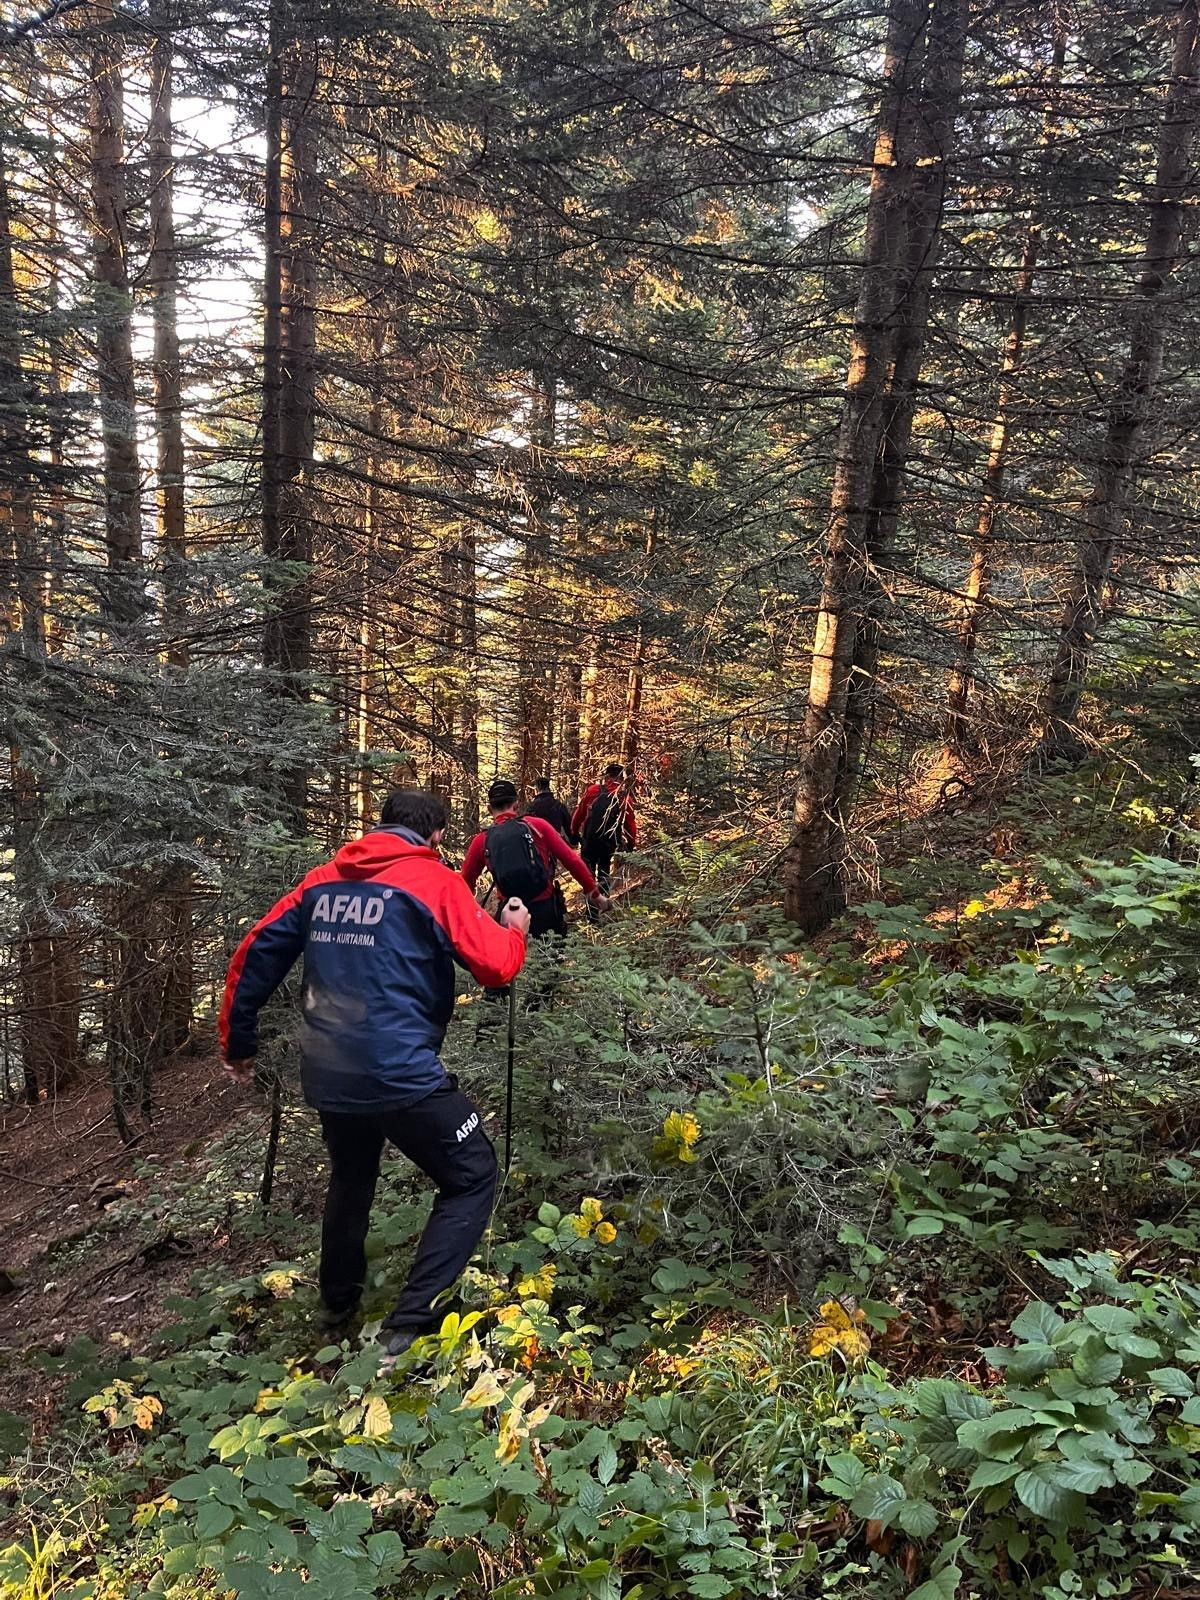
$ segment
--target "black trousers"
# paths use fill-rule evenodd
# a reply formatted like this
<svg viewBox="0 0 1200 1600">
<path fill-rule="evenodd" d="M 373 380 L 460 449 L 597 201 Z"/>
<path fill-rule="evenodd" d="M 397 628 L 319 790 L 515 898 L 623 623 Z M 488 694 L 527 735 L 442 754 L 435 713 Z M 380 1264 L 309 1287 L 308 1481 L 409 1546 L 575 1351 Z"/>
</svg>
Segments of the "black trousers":
<svg viewBox="0 0 1200 1600">
<path fill-rule="evenodd" d="M 600 893 L 607 896 L 611 889 L 611 875 L 615 851 L 611 849 L 598 853 L 586 847 L 581 851 L 582 859 L 595 876 Z M 599 922 L 599 911 L 589 902 L 587 908 L 588 920 L 593 923 Z"/>
<path fill-rule="evenodd" d="M 334 1313 L 352 1310 L 362 1296 L 366 1275 L 365 1241 L 385 1141 L 394 1145 L 434 1182 L 438 1191 L 401 1295 L 384 1326 L 429 1331 L 439 1322 L 432 1310 L 434 1300 L 458 1280 L 488 1224 L 495 1194 L 497 1159 L 476 1107 L 451 1078 L 446 1085 L 404 1110 L 374 1114 L 320 1112 L 331 1168 L 324 1215 L 319 1279 L 323 1302 Z"/>
</svg>

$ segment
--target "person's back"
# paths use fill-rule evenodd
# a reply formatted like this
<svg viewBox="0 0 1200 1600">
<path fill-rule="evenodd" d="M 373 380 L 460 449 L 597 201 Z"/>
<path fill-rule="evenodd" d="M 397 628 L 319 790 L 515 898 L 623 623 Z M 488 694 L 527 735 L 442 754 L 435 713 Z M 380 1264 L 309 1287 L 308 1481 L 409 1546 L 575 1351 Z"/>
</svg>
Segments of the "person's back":
<svg viewBox="0 0 1200 1600">
<path fill-rule="evenodd" d="M 537 817 L 549 823 L 565 839 L 571 840 L 571 813 L 565 804 L 553 793 L 548 779 L 539 779 L 534 797 L 525 808 L 524 815 Z"/>
<path fill-rule="evenodd" d="M 408 789 L 389 796 L 379 829 L 350 844 L 278 902 L 242 941 L 229 968 L 219 1030 L 222 1058 L 235 1077 L 245 1080 L 253 1071 L 259 1011 L 301 954 L 304 960 L 300 1049 L 304 1097 L 318 1110 L 331 1165 L 322 1232 L 320 1283 L 326 1326 L 340 1327 L 356 1312 L 366 1281 L 365 1243 L 382 1152 L 390 1141 L 437 1185 L 438 1194 L 402 1292 L 380 1333 L 390 1360 L 437 1324 L 433 1307 L 462 1271 L 489 1221 L 497 1164 L 478 1109 L 442 1067 L 438 1052 L 453 1010 L 455 960 L 486 986 L 509 982 L 522 967 L 530 916 L 520 901 L 504 906 L 500 924 L 485 916 L 460 876 L 441 863 L 437 850 L 446 826 L 446 806 L 438 796 Z"/>
<path fill-rule="evenodd" d="M 346 845 L 329 863 L 309 874 L 293 895 L 260 924 L 234 964 L 222 1024 L 234 1057 L 253 1053 L 241 1035 L 265 983 L 277 984 L 275 955 L 303 946 L 304 964 L 299 1042 L 304 1096 L 316 1109 L 333 1111 L 396 1110 L 416 1101 L 446 1080 L 438 1053 L 453 1011 L 455 951 L 484 957 L 472 967 L 483 982 L 498 982 L 498 970 L 483 952 L 478 922 L 491 924 L 434 850 L 386 826 Z"/>
</svg>

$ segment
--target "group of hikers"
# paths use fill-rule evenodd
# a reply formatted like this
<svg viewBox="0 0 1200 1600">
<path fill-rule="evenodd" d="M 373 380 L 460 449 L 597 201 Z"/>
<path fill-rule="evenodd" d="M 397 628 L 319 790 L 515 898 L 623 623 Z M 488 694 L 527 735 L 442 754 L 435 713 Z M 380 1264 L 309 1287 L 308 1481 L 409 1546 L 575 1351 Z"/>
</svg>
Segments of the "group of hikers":
<svg viewBox="0 0 1200 1600">
<path fill-rule="evenodd" d="M 498 1164 L 479 1111 L 438 1056 L 455 1005 L 454 963 L 464 967 L 494 998 L 517 978 L 531 938 L 565 940 L 568 920 L 556 869 L 563 867 L 581 885 L 591 921 L 609 907 L 614 856 L 637 845 L 636 818 L 623 767 L 613 761 L 569 813 L 544 776 L 524 809 L 515 783 L 498 777 L 487 791 L 492 823 L 472 838 L 458 872 L 441 859 L 449 812 L 441 796 L 419 789 L 400 789 L 387 796 L 378 825 L 309 873 L 247 933 L 230 962 L 219 1026 L 222 1060 L 237 1081 L 252 1080 L 258 1044 L 258 1014 L 299 957 L 304 957 L 299 1042 L 302 1092 L 319 1116 L 331 1166 L 323 1219 L 319 1276 L 322 1324 L 328 1332 L 346 1329 L 357 1312 L 366 1282 L 366 1237 L 384 1146 L 390 1142 L 431 1179 L 438 1191 L 402 1292 L 378 1335 L 390 1364 L 439 1323 L 434 1307 L 466 1266 L 489 1222 Z M 486 867 L 492 884 L 482 903 L 473 893 Z M 494 890 L 500 907 L 493 917 L 486 909 Z"/>
</svg>

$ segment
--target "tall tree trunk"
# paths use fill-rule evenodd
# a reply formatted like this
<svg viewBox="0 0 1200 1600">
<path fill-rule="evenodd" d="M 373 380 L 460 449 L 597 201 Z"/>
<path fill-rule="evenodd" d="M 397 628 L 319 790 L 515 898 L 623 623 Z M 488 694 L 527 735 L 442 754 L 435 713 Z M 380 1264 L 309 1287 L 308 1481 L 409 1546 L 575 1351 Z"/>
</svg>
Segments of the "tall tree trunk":
<svg viewBox="0 0 1200 1600">
<path fill-rule="evenodd" d="M 845 723 L 834 808 L 837 817 L 847 818 L 862 764 L 863 747 L 874 706 L 886 600 L 885 575 L 894 557 L 928 325 L 932 283 L 940 249 L 949 160 L 960 101 L 967 20 L 967 0 L 934 0 L 927 42 L 924 86 L 914 98 L 907 129 L 913 171 L 908 187 L 903 271 L 898 289 L 892 336 L 892 363 L 866 533 L 867 571 L 846 702 Z"/>
<path fill-rule="evenodd" d="M 464 523 L 461 527 L 459 549 L 461 611 L 459 621 L 459 650 L 464 687 L 459 699 L 461 760 L 464 790 L 463 815 L 463 835 L 468 838 L 478 831 L 480 815 L 478 656 L 476 536 L 472 528 Z"/>
<path fill-rule="evenodd" d="M 97 322 L 97 378 L 102 432 L 106 538 L 109 574 L 105 604 L 109 629 L 119 639 L 132 644 L 135 625 L 144 613 L 140 471 L 137 448 L 132 331 L 132 300 L 127 258 L 128 205 L 124 142 L 123 48 L 116 17 L 97 33 L 91 59 L 91 174 Z M 105 989 L 105 1041 L 115 1120 L 122 1139 L 133 1138 L 126 1108 L 136 1103 L 149 1113 L 153 1069 L 160 1045 L 161 976 L 151 953 L 152 904 L 157 886 L 129 880 L 110 897 L 110 932 L 107 953 L 110 980 Z"/>
<path fill-rule="evenodd" d="M 314 238 L 318 201 L 313 103 L 316 86 L 316 46 L 312 39 L 291 37 L 285 0 L 271 0 L 267 98 L 264 241 L 265 245 L 263 409 L 263 546 L 268 562 L 281 564 L 269 574 L 264 656 L 266 665 L 280 674 L 290 698 L 308 699 L 307 676 L 311 661 L 311 567 L 313 544 L 310 502 L 315 430 L 316 316 L 316 272 Z M 294 832 L 304 832 L 307 797 L 307 769 L 301 763 L 286 777 L 284 797 Z"/>
<path fill-rule="evenodd" d="M 640 754 L 640 729 L 645 677 L 646 647 L 644 623 L 639 619 L 636 630 L 633 658 L 628 676 L 621 750 L 621 760 L 631 780 L 635 772 Z M 657 545 L 659 509 L 656 505 L 647 524 L 644 548 L 644 557 L 648 577 Z"/>
<path fill-rule="evenodd" d="M 157 466 L 157 533 L 163 577 L 163 626 L 167 641 L 167 671 L 184 672 L 188 665 L 186 580 L 187 560 L 182 381 L 177 309 L 179 272 L 174 230 L 173 73 L 172 25 L 167 7 L 159 3 L 151 13 L 151 23 L 157 30 L 151 54 L 150 76 L 149 169 L 150 249 L 148 278 L 153 314 L 153 371 Z M 194 979 L 192 877 L 185 868 L 170 871 L 162 896 L 164 985 L 162 1003 L 161 1042 L 164 1055 L 181 1048 L 191 1036 Z"/>
<path fill-rule="evenodd" d="M 911 152 L 905 150 L 902 134 L 922 63 L 927 7 L 923 0 L 890 0 L 880 113 L 874 151 L 860 289 L 851 342 L 851 358 L 835 466 L 820 605 L 815 630 L 804 730 L 804 752 L 794 800 L 794 831 L 784 856 L 782 877 L 786 915 L 810 932 L 822 927 L 845 905 L 843 876 L 844 824 L 841 808 L 847 778 L 843 755 L 846 707 L 853 674 L 862 596 L 868 580 L 868 527 L 892 353 L 891 333 L 906 239 L 905 214 L 913 177 Z"/>
<path fill-rule="evenodd" d="M 951 760 L 967 756 L 977 745 L 969 713 L 980 621 L 987 599 L 997 514 L 1003 503 L 1012 430 L 1012 411 L 1017 392 L 1017 380 L 1024 358 L 1028 314 L 1043 231 L 1042 200 L 1038 201 L 1029 221 L 1015 285 L 1000 374 L 996 409 L 991 425 L 987 460 L 977 514 L 969 568 L 956 621 L 956 657 L 947 685 L 946 749 Z M 1053 50 L 1049 80 L 1049 97 L 1043 125 L 1042 150 L 1045 157 L 1052 150 L 1060 131 L 1058 96 L 1066 54 L 1067 30 L 1062 12 L 1055 15 Z"/>
<path fill-rule="evenodd" d="M 519 653 L 518 713 L 519 755 L 516 781 L 520 794 L 528 794 L 545 764 L 545 733 L 549 704 L 547 646 L 544 623 L 547 609 L 545 594 L 551 550 L 551 520 L 553 496 L 549 475 L 556 432 L 557 381 L 553 374 L 541 374 L 537 380 L 530 429 L 530 466 L 535 478 L 529 490 L 527 525 L 523 559 L 521 631 Z"/>
<path fill-rule="evenodd" d="M 36 674 L 45 662 L 45 640 L 42 580 L 34 517 L 32 452 L 24 419 L 28 396 L 22 353 L 21 307 L 16 295 L 12 246 L 10 199 L 6 153 L 0 146 L 0 455 L 5 476 L 0 487 L 0 514 L 3 518 L 5 564 L 13 576 L 8 622 L 30 674 Z M 42 795 L 35 775 L 26 765 L 16 739 L 10 740 L 13 876 L 19 923 L 16 941 L 19 998 L 18 1025 L 25 1096 L 29 1104 L 37 1104 L 42 1088 L 52 1090 L 57 1066 L 51 1044 L 54 1007 L 52 944 L 48 925 L 46 876 L 41 866 L 39 839 L 43 817 Z"/>
<path fill-rule="evenodd" d="M 125 633 L 143 612 L 140 470 L 136 434 L 136 404 L 132 342 L 132 304 L 127 257 L 127 187 L 124 151 L 124 96 L 121 37 L 114 25 L 99 32 L 91 57 L 91 164 L 98 390 L 102 437 L 106 543 L 110 577 L 107 599 L 110 625 Z"/>
<path fill-rule="evenodd" d="M 1137 454 L 1161 374 L 1168 297 L 1163 293 L 1183 254 L 1184 208 L 1191 201 L 1190 154 L 1196 130 L 1200 65 L 1200 0 L 1181 0 L 1176 12 L 1174 53 L 1161 128 L 1156 174 L 1149 207 L 1148 229 L 1131 321 L 1128 355 L 1110 404 L 1107 428 L 1093 488 L 1084 512 L 1085 531 L 1078 545 L 1076 568 L 1061 619 L 1056 650 L 1041 711 L 1043 754 L 1074 757 L 1081 749 L 1075 722 L 1097 633 L 1103 617 L 1104 590 L 1127 513 L 1137 467 Z"/>
</svg>

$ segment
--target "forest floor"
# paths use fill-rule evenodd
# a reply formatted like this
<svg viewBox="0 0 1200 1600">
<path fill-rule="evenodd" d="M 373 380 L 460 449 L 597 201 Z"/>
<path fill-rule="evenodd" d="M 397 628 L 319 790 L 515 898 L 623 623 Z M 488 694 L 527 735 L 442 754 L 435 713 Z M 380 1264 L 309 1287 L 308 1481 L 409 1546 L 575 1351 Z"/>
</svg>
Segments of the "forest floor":
<svg viewBox="0 0 1200 1600">
<path fill-rule="evenodd" d="M 30 1393 L 31 1370 L 15 1354 L 31 1343 L 60 1349 L 78 1337 L 142 1346 L 163 1320 L 163 1298 L 182 1289 L 198 1268 L 221 1259 L 235 1273 L 241 1266 L 230 1234 L 182 1227 L 156 1192 L 163 1187 L 179 1192 L 203 1181 L 212 1145 L 246 1119 L 248 1162 L 259 1161 L 265 1122 L 264 1110 L 227 1079 L 213 1051 L 179 1058 L 157 1078 L 155 1117 L 131 1147 L 123 1145 L 115 1129 L 107 1084 L 91 1082 L 50 1101 L 8 1108 L 0 1119 L 0 1402 L 40 1410 Z M 132 1217 L 156 1223 L 151 1229 L 130 1226 Z"/>
</svg>

